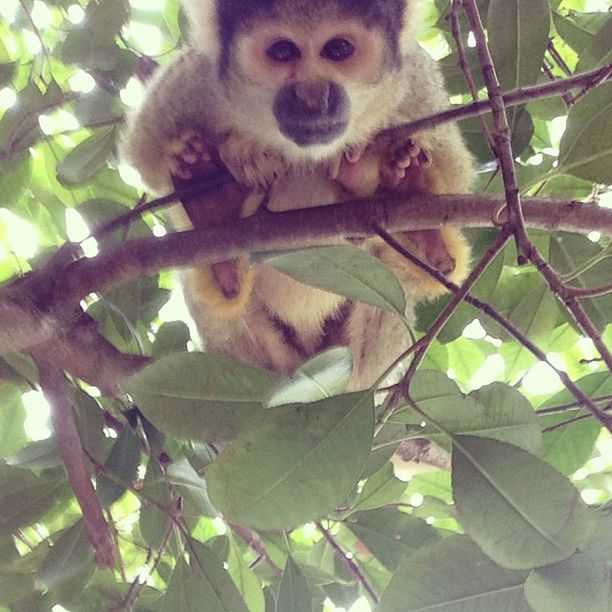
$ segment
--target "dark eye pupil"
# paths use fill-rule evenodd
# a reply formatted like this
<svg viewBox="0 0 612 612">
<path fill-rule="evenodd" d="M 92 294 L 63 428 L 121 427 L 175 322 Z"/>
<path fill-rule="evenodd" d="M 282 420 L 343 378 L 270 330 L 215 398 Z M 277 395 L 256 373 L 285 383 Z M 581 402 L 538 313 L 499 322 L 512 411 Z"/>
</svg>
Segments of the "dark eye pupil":
<svg viewBox="0 0 612 612">
<path fill-rule="evenodd" d="M 300 50 L 291 40 L 279 40 L 271 45 L 266 52 L 268 57 L 274 61 L 279 62 L 288 62 L 300 58 Z"/>
<path fill-rule="evenodd" d="M 323 48 L 321 55 L 325 58 L 334 61 L 342 61 L 352 56 L 355 50 L 354 46 L 347 40 L 343 38 L 335 38 L 328 41 Z"/>
</svg>

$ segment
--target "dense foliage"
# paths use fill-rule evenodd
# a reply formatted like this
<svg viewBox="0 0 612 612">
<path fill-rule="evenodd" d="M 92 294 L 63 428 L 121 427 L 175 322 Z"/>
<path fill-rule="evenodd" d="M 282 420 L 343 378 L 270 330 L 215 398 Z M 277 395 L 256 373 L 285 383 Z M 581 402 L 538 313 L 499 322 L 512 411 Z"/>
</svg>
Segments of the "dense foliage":
<svg viewBox="0 0 612 612">
<path fill-rule="evenodd" d="M 168 271 L 87 298 L 85 306 L 106 338 L 123 352 L 152 356 L 156 361 L 122 383 L 123 395 L 113 398 L 69 375 L 68 394 L 99 498 L 121 555 L 113 569 L 97 569 L 86 526 L 66 475 L 30 357 L 10 352 L 0 357 L 0 611 L 175 610 L 247 611 L 368 610 L 366 600 L 378 610 L 513 610 L 602 612 L 609 609 L 612 519 L 605 505 L 612 493 L 612 437 L 525 344 L 468 303 L 462 304 L 431 345 L 410 386 L 411 403 L 399 404 L 384 428 L 374 430 L 384 395 L 373 390 L 343 395 L 351 364 L 345 350 L 338 347 L 310 361 L 291 379 L 192 350 L 196 342 L 176 308 L 175 276 Z M 39 266 L 66 241 L 84 239 L 83 221 L 91 229 L 135 207 L 143 194 L 130 170 L 120 167 L 114 153 L 124 116 L 142 77 L 181 46 L 183 22 L 176 0 L 154 3 L 119 0 L 3 0 L 0 9 L 0 280 L 7 283 Z M 612 81 L 573 100 L 567 95 L 537 100 L 509 111 L 518 180 L 523 194 L 612 205 Z M 612 63 L 612 16 L 605 5 L 579 0 L 479 0 L 501 86 L 508 91 Z M 608 369 L 534 266 L 518 265 L 515 246 L 510 243 L 481 276 L 472 292 L 513 324 L 602 409 L 611 404 L 612 382 Z M 302 252 L 283 257 L 283 271 L 311 282 L 328 282 L 339 292 L 401 312 L 404 297 L 371 260 L 355 262 L 353 250 L 315 251 L 319 279 L 304 277 L 312 267 Z M 595 232 L 589 236 L 531 230 L 530 237 L 564 282 L 581 289 L 612 284 L 609 238 Z M 423 44 L 442 61 L 453 104 L 471 101 L 447 18 L 449 1 L 429 2 Z M 452 468 L 423 470 L 388 462 L 400 441 L 426 437 L 452 453 Z M 480 168 L 478 192 L 503 194 L 503 185 L 478 118 L 460 123 Z M 128 229 L 84 247 L 102 250 L 117 241 L 163 234 L 165 217 L 150 212 Z M 594 326 L 609 345 L 612 295 L 605 291 L 581 301 Z M 418 308 L 417 334 L 425 333 L 450 298 Z M 496 235 L 494 228 L 469 232 L 477 261 Z M 467 53 L 479 90 L 484 85 L 463 17 Z"/>
</svg>

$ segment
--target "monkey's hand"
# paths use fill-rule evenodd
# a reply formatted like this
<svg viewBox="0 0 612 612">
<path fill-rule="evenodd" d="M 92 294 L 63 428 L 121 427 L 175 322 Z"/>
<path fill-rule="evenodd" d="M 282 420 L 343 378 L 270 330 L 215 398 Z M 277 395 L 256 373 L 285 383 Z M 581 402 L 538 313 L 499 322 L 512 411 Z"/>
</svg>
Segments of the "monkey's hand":
<svg viewBox="0 0 612 612">
<path fill-rule="evenodd" d="M 203 138 L 196 132 L 188 130 L 175 139 L 170 141 L 164 150 L 165 165 L 172 176 L 185 180 L 190 180 L 197 175 L 198 179 L 204 179 L 218 170 L 213 161 L 213 148 L 205 142 Z"/>
<path fill-rule="evenodd" d="M 219 145 L 219 154 L 222 161 L 237 181 L 243 184 L 268 189 L 275 180 L 285 172 L 286 166 L 284 158 L 277 152 L 261 144 L 247 136 L 236 133 L 231 133 L 224 142 Z"/>
<path fill-rule="evenodd" d="M 410 138 L 398 143 L 391 143 L 383 153 L 380 168 L 381 186 L 402 191 L 426 190 L 426 175 L 425 170 L 432 165 L 432 155 L 427 143 Z"/>
</svg>

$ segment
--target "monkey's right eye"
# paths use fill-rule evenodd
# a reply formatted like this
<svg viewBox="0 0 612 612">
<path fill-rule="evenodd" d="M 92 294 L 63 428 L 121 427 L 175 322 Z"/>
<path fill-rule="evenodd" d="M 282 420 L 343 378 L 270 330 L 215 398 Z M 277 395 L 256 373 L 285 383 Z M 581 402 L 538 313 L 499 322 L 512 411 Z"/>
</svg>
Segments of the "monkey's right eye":
<svg viewBox="0 0 612 612">
<path fill-rule="evenodd" d="M 289 62 L 298 59 L 301 55 L 300 49 L 298 48 L 296 44 L 289 40 L 283 39 L 284 40 L 279 40 L 273 43 L 266 51 L 267 56 L 272 60 L 276 62 Z"/>
</svg>

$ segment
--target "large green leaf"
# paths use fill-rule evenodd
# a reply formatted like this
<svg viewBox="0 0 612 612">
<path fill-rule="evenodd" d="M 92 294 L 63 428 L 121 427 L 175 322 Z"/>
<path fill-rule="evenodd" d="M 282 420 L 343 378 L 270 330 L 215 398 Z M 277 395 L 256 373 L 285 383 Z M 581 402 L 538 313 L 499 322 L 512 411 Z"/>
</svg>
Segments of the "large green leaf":
<svg viewBox="0 0 612 612">
<path fill-rule="evenodd" d="M 170 355 L 157 361 L 124 381 L 123 388 L 133 396 L 141 411 L 161 432 L 183 439 L 199 439 L 208 440 L 232 438 L 262 419 L 264 411 L 262 405 L 273 387 L 283 380 L 281 376 L 241 364 L 221 356 L 203 353 L 185 353 Z"/>
<path fill-rule="evenodd" d="M 532 572 L 527 581 L 525 591 L 528 600 L 534 612 L 612 612 L 612 519 L 609 515 L 601 518 L 594 540 L 587 548 L 578 552 L 568 559 L 555 564 L 540 568 Z"/>
<path fill-rule="evenodd" d="M 31 472 L 16 468 L 0 465 L 0 532 L 5 533 L 11 532 L 19 527 L 29 525 L 50 510 L 53 506 L 66 492 L 66 476 L 57 472 L 45 472 L 39 477 L 34 476 Z"/>
<path fill-rule="evenodd" d="M 588 180 L 603 183 L 612 183 L 612 83 L 606 83 L 592 91 L 574 105 L 570 111 L 566 130 L 561 141 L 560 149 L 559 170 Z"/>
<path fill-rule="evenodd" d="M 512 445 L 490 439 L 467 436 L 455 436 L 453 446 L 452 470 L 454 498 L 462 524 L 468 533 L 490 557 L 502 566 L 514 569 L 525 569 L 544 565 L 567 558 L 589 541 L 594 524 L 593 515 L 582 501 L 580 494 L 567 479 L 538 458 Z"/>
<path fill-rule="evenodd" d="M 319 518 L 332 511 L 343 502 L 355 484 L 367 460 L 372 441 L 374 424 L 372 395 L 367 392 L 340 396 L 293 408 L 279 408 L 267 411 L 258 424 L 222 452 L 207 474 L 210 497 L 214 504 L 229 520 L 260 529 L 276 529 L 288 527 Z"/>
<path fill-rule="evenodd" d="M 531 0 L 527 2 L 519 0 L 491 0 L 488 11 L 487 24 L 489 43 L 494 64 L 503 89 L 512 89 L 535 83 L 539 75 L 548 39 L 550 27 L 550 10 L 547 0 Z"/>
<path fill-rule="evenodd" d="M 349 298 L 368 303 L 401 316 L 405 315 L 406 304 L 403 289 L 394 274 L 378 259 L 353 246 L 331 246 L 300 250 L 266 259 L 266 263 L 299 281 Z"/>
<path fill-rule="evenodd" d="M 35 585 L 38 590 L 45 590 L 55 586 L 81 573 L 86 565 L 90 565 L 93 573 L 93 552 L 84 522 L 80 520 L 73 526 L 65 531 L 55 542 L 51 550 L 42 563 L 36 576 Z"/>
<path fill-rule="evenodd" d="M 463 394 L 455 382 L 442 372 L 431 370 L 423 370 L 416 373 L 410 385 L 410 397 L 426 415 L 439 422 L 450 423 L 456 423 L 477 418 L 483 413 L 483 407 L 475 400 Z M 397 409 L 392 418 L 393 422 L 398 422 L 416 425 L 423 421 L 423 417 L 408 407 Z"/>
<path fill-rule="evenodd" d="M 422 520 L 394 508 L 383 508 L 359 513 L 347 525 L 350 529 L 378 560 L 390 571 L 395 571 L 403 558 L 418 549 L 435 541 L 439 538 L 438 531 Z"/>
<path fill-rule="evenodd" d="M 377 612 L 490 612 L 494 610 L 500 612 L 529 612 L 529 607 L 524 597 L 523 590 L 527 572 L 503 569 L 486 557 L 475 543 L 466 536 L 452 536 L 420 550 L 405 560 L 394 575 L 377 608 Z"/>
</svg>

